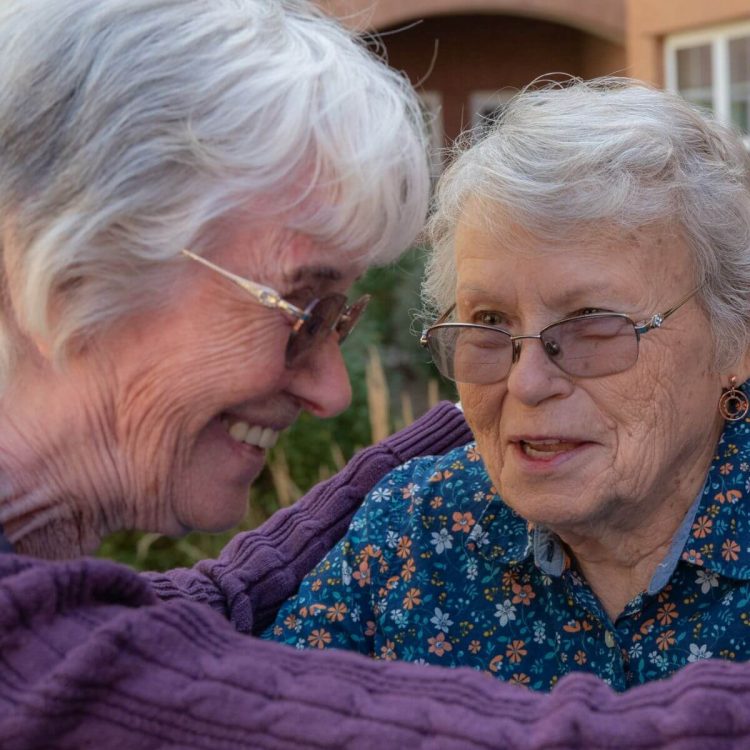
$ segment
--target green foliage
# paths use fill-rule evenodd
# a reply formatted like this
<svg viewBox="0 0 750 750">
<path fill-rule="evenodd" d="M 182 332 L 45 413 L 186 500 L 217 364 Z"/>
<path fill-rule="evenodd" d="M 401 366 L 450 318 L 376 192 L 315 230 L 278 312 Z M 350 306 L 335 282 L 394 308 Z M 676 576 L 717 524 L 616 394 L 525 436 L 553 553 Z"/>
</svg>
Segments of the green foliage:
<svg viewBox="0 0 750 750">
<path fill-rule="evenodd" d="M 418 345 L 412 322 L 419 305 L 419 284 L 423 269 L 421 249 L 408 252 L 396 265 L 370 270 L 357 284 L 351 296 L 367 292 L 373 296 L 366 314 L 343 349 L 351 377 L 353 394 L 351 407 L 336 418 L 320 421 L 305 413 L 281 439 L 269 458 L 269 464 L 251 489 L 248 516 L 240 527 L 221 534 L 210 535 L 195 532 L 177 540 L 154 534 L 123 532 L 113 535 L 103 542 L 98 554 L 143 569 L 159 570 L 191 565 L 203 558 L 216 556 L 231 537 L 239 531 L 257 526 L 277 509 L 286 488 L 295 500 L 300 487 L 302 491 L 330 475 L 358 449 L 371 443 L 372 436 L 366 373 L 370 351 L 373 346 L 379 353 L 384 366 L 390 397 L 390 428 L 394 429 L 402 426 L 404 420 L 402 398 L 406 393 L 417 415 L 427 408 L 428 381 L 434 376 L 428 357 Z M 446 386 L 447 397 L 453 397 L 451 386 Z"/>
</svg>

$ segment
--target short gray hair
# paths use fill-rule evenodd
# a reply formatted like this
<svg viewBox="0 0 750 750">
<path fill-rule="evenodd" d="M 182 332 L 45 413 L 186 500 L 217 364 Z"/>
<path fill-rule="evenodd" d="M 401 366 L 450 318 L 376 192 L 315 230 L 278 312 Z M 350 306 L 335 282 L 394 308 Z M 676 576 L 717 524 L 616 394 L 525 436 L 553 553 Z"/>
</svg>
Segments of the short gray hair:
<svg viewBox="0 0 750 750">
<path fill-rule="evenodd" d="M 423 289 L 426 316 L 433 317 L 453 303 L 455 292 L 454 232 L 469 199 L 508 209 L 521 225 L 546 237 L 570 236 L 588 223 L 626 230 L 661 222 L 671 223 L 687 241 L 695 258 L 696 284 L 701 286 L 701 299 L 713 326 L 716 368 L 725 369 L 743 355 L 750 343 L 750 159 L 739 135 L 704 115 L 681 98 L 630 79 L 608 78 L 533 85 L 515 96 L 503 110 L 498 122 L 473 145 L 467 141 L 439 183 L 435 210 L 427 229 L 432 248 Z"/>
<path fill-rule="evenodd" d="M 429 193 L 424 127 L 418 101 L 403 76 L 389 69 L 352 34 L 304 0 L 2 0 L 0 10 L 0 228 L 12 227 L 14 259 L 1 246 L 0 292 L 11 274 L 20 291 L 0 309 L 0 383 L 10 375 L 14 351 L 20 344 L 13 328 L 48 341 L 58 359 L 72 340 L 157 299 L 182 247 L 198 246 L 213 221 L 256 204 L 259 218 L 283 214 L 286 226 L 371 262 L 387 262 L 408 247 L 423 225 Z"/>
</svg>

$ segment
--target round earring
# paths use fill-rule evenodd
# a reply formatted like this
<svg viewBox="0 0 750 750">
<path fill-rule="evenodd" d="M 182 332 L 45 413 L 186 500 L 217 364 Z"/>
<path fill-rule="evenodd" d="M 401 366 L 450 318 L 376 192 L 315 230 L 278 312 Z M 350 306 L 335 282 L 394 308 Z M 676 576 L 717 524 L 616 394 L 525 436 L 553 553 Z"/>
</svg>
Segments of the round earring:
<svg viewBox="0 0 750 750">
<path fill-rule="evenodd" d="M 725 420 L 733 422 L 743 420 L 750 410 L 750 400 L 744 392 L 736 387 L 736 377 L 731 375 L 729 388 L 724 390 L 719 400 L 718 407 L 720 414 Z"/>
</svg>

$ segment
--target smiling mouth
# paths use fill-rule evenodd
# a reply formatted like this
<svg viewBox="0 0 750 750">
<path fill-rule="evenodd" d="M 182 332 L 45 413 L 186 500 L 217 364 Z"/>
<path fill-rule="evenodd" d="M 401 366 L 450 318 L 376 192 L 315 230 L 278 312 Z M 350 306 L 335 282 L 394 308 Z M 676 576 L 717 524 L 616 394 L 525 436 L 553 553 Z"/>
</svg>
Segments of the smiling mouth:
<svg viewBox="0 0 750 750">
<path fill-rule="evenodd" d="M 235 442 L 242 443 L 264 449 L 269 449 L 275 445 L 280 435 L 280 431 L 260 425 L 254 425 L 244 421 L 233 418 L 228 415 L 224 414 L 220 420 L 228 434 Z"/>
<path fill-rule="evenodd" d="M 583 443 L 552 439 L 549 440 L 519 441 L 520 448 L 526 456 L 535 459 L 549 459 L 561 454 L 569 452 L 579 447 Z"/>
</svg>

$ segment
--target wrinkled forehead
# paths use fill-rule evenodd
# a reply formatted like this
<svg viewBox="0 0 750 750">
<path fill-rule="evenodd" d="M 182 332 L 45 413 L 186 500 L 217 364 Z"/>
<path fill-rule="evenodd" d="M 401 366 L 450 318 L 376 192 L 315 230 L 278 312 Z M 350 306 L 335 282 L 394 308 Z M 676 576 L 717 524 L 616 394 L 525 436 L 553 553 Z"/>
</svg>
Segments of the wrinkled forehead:
<svg viewBox="0 0 750 750">
<path fill-rule="evenodd" d="M 498 251 L 522 254 L 549 251 L 551 255 L 563 252 L 575 253 L 580 250 L 608 249 L 608 252 L 627 252 L 648 248 L 654 253 L 654 259 L 668 259 L 675 246 L 686 244 L 683 234 L 676 222 L 666 221 L 654 222 L 642 227 L 624 226 L 616 221 L 581 221 L 575 224 L 563 226 L 553 219 L 545 220 L 543 208 L 534 213 L 523 213 L 500 203 L 477 196 L 471 196 L 466 202 L 456 221 L 454 232 L 454 247 L 456 252 L 465 251 L 469 245 L 479 242 L 497 247 Z"/>
</svg>

